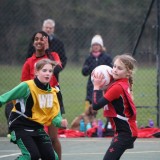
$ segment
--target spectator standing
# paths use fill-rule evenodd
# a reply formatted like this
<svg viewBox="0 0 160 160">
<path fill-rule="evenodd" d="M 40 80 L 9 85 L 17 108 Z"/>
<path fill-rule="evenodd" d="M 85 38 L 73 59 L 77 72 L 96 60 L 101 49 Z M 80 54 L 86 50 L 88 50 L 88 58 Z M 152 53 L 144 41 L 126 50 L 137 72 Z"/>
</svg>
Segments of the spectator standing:
<svg viewBox="0 0 160 160">
<path fill-rule="evenodd" d="M 88 76 L 88 80 L 86 90 L 85 106 L 85 110 L 92 104 L 92 100 L 93 86 L 91 79 L 91 74 L 95 67 L 99 66 L 100 65 L 107 65 L 111 67 L 112 67 L 112 60 L 111 56 L 107 53 L 103 43 L 103 39 L 102 39 L 101 35 L 96 35 L 92 38 L 91 42 L 91 46 L 89 56 L 86 58 L 82 68 L 82 75 L 84 76 Z"/>
<path fill-rule="evenodd" d="M 104 116 L 109 118 L 115 133 L 114 137 L 103 159 L 104 160 L 116 160 L 120 159 L 120 158 L 125 151 L 125 150 L 133 148 L 134 142 L 137 138 L 138 130 L 136 122 L 136 109 L 135 105 L 133 101 L 132 93 L 133 77 L 133 72 L 135 68 L 135 65 L 136 61 L 132 56 L 125 54 L 121 55 L 117 55 L 113 60 L 114 65 L 113 66 L 112 74 L 114 81 L 110 84 L 109 85 L 102 97 L 100 94 L 100 87 L 104 82 L 102 73 L 101 75 L 95 75 L 94 78 L 94 89 L 92 103 L 93 109 L 97 111 L 98 110 L 102 108 L 104 108 Z M 103 106 L 108 106 L 106 107 Z"/>
<path fill-rule="evenodd" d="M 51 43 L 50 50 L 58 53 L 59 56 L 62 63 L 62 69 L 64 69 L 65 65 L 66 67 L 67 59 L 64 46 L 63 42 L 56 36 L 55 31 L 55 21 L 51 19 L 47 19 L 45 20 L 44 20 L 42 28 L 42 30 L 46 32 L 49 36 Z"/>
</svg>

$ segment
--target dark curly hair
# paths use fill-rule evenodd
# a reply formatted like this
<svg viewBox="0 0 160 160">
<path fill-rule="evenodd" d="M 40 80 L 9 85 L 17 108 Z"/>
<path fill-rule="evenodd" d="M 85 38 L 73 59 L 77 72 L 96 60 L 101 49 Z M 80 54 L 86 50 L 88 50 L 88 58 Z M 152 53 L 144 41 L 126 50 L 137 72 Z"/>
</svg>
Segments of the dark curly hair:
<svg viewBox="0 0 160 160">
<path fill-rule="evenodd" d="M 32 56 L 35 51 L 35 47 L 33 45 L 36 34 L 38 33 L 42 34 L 42 36 L 48 37 L 49 47 L 50 49 L 51 42 L 47 33 L 43 31 L 39 31 L 35 33 L 34 33 L 31 39 L 31 42 L 29 44 L 27 53 L 26 58 L 26 59 Z M 47 51 L 46 53 L 48 53 Z"/>
</svg>

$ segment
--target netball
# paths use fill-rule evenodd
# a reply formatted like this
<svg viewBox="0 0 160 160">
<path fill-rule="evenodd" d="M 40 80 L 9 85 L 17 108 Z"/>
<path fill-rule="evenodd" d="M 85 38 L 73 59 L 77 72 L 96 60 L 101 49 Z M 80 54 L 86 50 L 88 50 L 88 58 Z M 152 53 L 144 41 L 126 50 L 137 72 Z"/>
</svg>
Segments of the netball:
<svg viewBox="0 0 160 160">
<path fill-rule="evenodd" d="M 94 74 L 101 74 L 101 72 L 104 76 L 105 82 L 104 86 L 101 87 L 107 86 L 111 81 L 112 79 L 112 68 L 110 66 L 106 65 L 101 65 L 99 66 L 98 66 L 92 71 L 91 76 L 91 80 L 93 83 L 94 79 Z"/>
</svg>

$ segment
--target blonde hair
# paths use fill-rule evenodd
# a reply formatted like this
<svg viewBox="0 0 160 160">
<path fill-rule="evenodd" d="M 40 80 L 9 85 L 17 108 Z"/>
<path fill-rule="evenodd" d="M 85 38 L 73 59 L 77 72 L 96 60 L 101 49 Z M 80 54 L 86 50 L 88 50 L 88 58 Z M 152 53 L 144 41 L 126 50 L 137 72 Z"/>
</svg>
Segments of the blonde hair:
<svg viewBox="0 0 160 160">
<path fill-rule="evenodd" d="M 121 54 L 123 55 L 118 55 L 114 57 L 113 62 L 114 62 L 118 59 L 126 66 L 127 70 L 131 73 L 129 77 L 130 88 L 132 92 L 133 80 L 133 75 L 134 71 L 136 68 L 136 64 L 137 62 L 136 61 L 131 55 L 127 54 Z"/>
<path fill-rule="evenodd" d="M 40 60 L 36 63 L 35 64 L 34 69 L 35 67 L 35 71 L 37 71 L 41 70 L 44 66 L 44 65 L 49 64 L 51 64 L 53 68 L 56 66 L 56 62 L 49 59 L 42 59 Z"/>
</svg>

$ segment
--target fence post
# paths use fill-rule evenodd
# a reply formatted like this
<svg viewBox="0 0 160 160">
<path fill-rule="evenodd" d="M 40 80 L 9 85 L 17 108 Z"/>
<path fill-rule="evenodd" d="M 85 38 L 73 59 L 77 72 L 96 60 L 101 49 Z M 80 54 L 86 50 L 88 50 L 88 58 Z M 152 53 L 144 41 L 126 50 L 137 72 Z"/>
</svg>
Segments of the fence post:
<svg viewBox="0 0 160 160">
<path fill-rule="evenodd" d="M 157 57 L 156 55 L 157 59 L 157 126 L 160 127 L 160 0 L 157 0 Z"/>
</svg>

